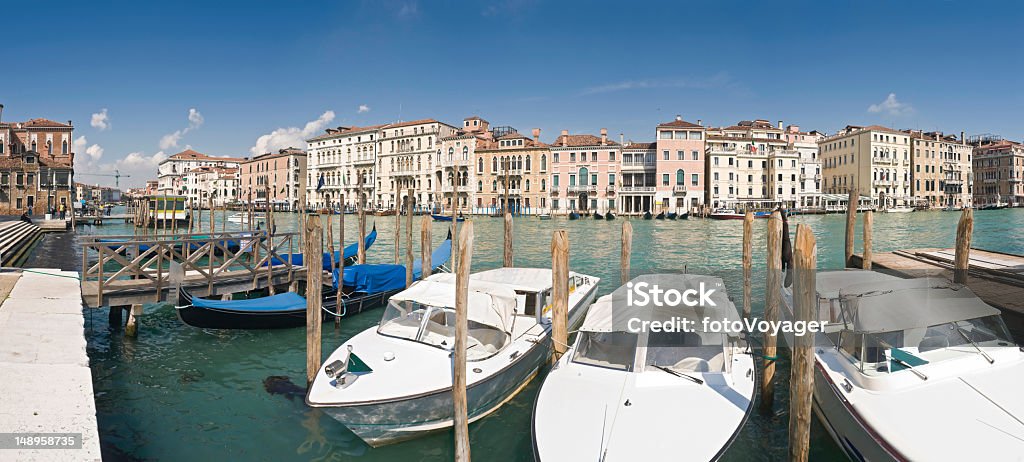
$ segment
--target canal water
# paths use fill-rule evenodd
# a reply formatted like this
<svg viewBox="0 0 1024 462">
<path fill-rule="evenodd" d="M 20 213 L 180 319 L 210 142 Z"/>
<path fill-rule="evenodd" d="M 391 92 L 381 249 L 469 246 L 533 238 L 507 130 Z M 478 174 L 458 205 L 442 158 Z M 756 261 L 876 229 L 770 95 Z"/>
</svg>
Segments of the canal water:
<svg viewBox="0 0 1024 462">
<path fill-rule="evenodd" d="M 302 328 L 271 331 L 220 331 L 191 328 L 177 320 L 172 304 L 147 305 L 137 338 L 125 338 L 120 330 L 109 328 L 105 311 L 86 309 L 86 328 L 102 444 L 107 460 L 444 461 L 453 459 L 452 431 L 372 450 L 347 429 L 319 411 L 306 407 L 300 391 L 264 384 L 269 376 L 286 376 L 301 386 L 305 378 L 305 336 Z M 739 306 L 742 297 L 741 248 L 742 222 L 702 220 L 675 221 L 633 220 L 634 235 L 632 269 L 635 274 L 680 270 L 721 276 Z M 609 221 L 521 218 L 515 219 L 515 265 L 549 267 L 551 231 L 564 227 L 570 236 L 570 269 L 602 278 L 600 295 L 614 290 L 618 282 L 621 220 Z M 531 409 L 543 374 L 494 414 L 470 426 L 472 454 L 479 461 L 532 461 L 530 430 Z M 788 413 L 788 361 L 783 356 L 778 372 L 774 412 L 755 411 L 724 460 L 786 460 Z M 875 215 L 874 240 L 875 252 L 918 247 L 952 247 L 959 213 L 935 212 Z M 1024 254 L 1024 210 L 976 211 L 974 247 Z M 841 215 L 792 217 L 791 222 L 810 224 L 818 240 L 819 269 L 842 267 L 845 217 Z M 475 218 L 474 271 L 498 267 L 502 259 L 502 220 L 494 218 Z M 322 343 L 325 356 L 346 339 L 378 322 L 382 310 L 375 310 L 344 319 L 340 330 L 325 322 Z M 380 231 L 377 241 L 368 252 L 369 262 L 393 262 L 395 217 L 367 217 Z M 762 313 L 766 221 L 755 222 L 753 313 Z M 844 456 L 815 420 L 811 438 L 811 460 L 841 460 Z M 80 250 L 61 250 L 60 241 L 43 241 L 41 262 L 81 261 Z M 107 224 L 101 227 L 79 226 L 79 234 L 132 234 L 131 225 Z M 278 232 L 294 231 L 296 222 L 294 214 L 277 214 Z M 357 233 L 354 215 L 346 216 L 346 241 L 351 244 Z M 443 240 L 449 223 L 433 223 L 434 245 Z M 686 435 L 680 435 L 676 447 L 685 452 Z M 414 234 L 418 241 L 420 216 L 415 219 Z M 678 415 L 678 419 L 699 419 L 700 415 Z"/>
</svg>

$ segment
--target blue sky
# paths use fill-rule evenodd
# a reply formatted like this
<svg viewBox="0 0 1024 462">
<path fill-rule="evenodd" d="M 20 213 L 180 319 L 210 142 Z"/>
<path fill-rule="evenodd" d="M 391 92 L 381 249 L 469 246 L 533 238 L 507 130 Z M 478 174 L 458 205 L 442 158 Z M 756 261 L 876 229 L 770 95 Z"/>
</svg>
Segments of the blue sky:
<svg viewBox="0 0 1024 462">
<path fill-rule="evenodd" d="M 155 162 L 188 146 L 207 154 L 242 156 L 295 141 L 326 126 L 359 125 L 431 117 L 457 125 L 467 115 L 479 115 L 498 125 L 543 129 L 542 140 L 551 141 L 561 130 L 594 133 L 605 126 L 616 139 L 653 140 L 653 126 L 680 113 L 687 120 L 722 126 L 742 119 L 763 118 L 830 132 L 849 123 L 974 133 L 990 132 L 1021 140 L 1021 41 L 1017 26 L 1024 17 L 1024 6 L 1014 3 L 949 1 L 723 2 L 583 2 L 527 0 L 477 1 L 382 0 L 374 2 L 67 2 L 54 2 L 49 14 L 24 1 L 4 6 L 7 51 L 0 101 L 5 121 L 42 117 L 75 121 L 79 172 L 109 172 L 116 168 L 132 175 L 121 184 L 136 185 L 155 175 Z M 81 181 L 111 184 L 112 178 L 82 176 Z"/>
</svg>

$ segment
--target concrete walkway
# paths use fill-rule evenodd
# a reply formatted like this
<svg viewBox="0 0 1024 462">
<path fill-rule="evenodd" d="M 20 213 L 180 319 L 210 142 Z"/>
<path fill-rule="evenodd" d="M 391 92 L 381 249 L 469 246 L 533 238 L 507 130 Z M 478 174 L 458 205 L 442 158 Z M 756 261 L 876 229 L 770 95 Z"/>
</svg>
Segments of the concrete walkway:
<svg viewBox="0 0 1024 462">
<path fill-rule="evenodd" d="M 47 449 L 25 450 L 0 449 L 0 460 L 37 461 L 97 461 L 101 460 L 91 373 L 87 353 L 78 273 L 49 269 L 31 269 L 19 274 L 0 274 L 0 297 L 5 292 L 4 287 L 13 284 L 13 288 L 0 307 L 0 433 L 81 433 L 82 449 Z"/>
</svg>

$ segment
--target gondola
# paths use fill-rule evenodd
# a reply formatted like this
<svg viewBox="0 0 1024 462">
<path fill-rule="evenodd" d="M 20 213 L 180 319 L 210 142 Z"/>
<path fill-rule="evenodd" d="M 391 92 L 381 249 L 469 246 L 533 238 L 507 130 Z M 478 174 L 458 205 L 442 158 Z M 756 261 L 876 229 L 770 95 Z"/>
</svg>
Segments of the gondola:
<svg viewBox="0 0 1024 462">
<path fill-rule="evenodd" d="M 650 220 L 652 219 L 652 215 L 650 211 L 645 211 L 643 215 L 643 219 L 646 220 Z"/>
<path fill-rule="evenodd" d="M 612 212 L 610 211 L 605 214 L 605 220 L 614 220 L 616 217 L 616 215 Z"/>
<path fill-rule="evenodd" d="M 569 212 L 568 216 L 569 220 L 576 220 L 580 219 L 580 214 L 576 212 L 572 211 L 574 212 Z"/>
<path fill-rule="evenodd" d="M 355 261 L 358 255 L 358 243 L 354 243 L 344 248 L 344 252 L 338 251 L 334 251 L 334 261 L 342 260 L 346 266 L 352 265 Z M 294 253 L 292 254 L 280 254 L 280 258 L 276 257 L 272 259 L 274 265 L 278 265 L 282 264 L 286 261 L 290 261 L 292 265 L 303 266 L 303 253 Z M 375 224 L 372 230 L 366 237 L 364 247 L 367 251 L 374 243 L 377 235 Z M 324 271 L 331 271 L 331 256 L 329 252 L 324 252 L 322 260 Z M 265 262 L 262 266 L 268 266 Z"/>
<path fill-rule="evenodd" d="M 179 288 L 177 312 L 182 322 L 194 327 L 220 329 L 272 329 L 304 326 L 306 322 L 306 299 L 298 294 L 290 292 L 264 297 L 244 300 L 213 300 L 196 297 L 183 288 Z M 345 267 L 342 272 L 342 293 L 340 310 L 338 306 L 337 288 L 338 270 L 334 270 L 332 287 L 322 291 L 321 300 L 324 316 L 348 316 L 383 305 L 391 295 L 405 289 L 406 270 L 404 265 L 382 264 L 364 264 Z M 449 236 L 432 254 L 432 267 L 441 268 L 451 257 L 451 236 L 449 231 Z M 418 260 L 413 265 L 413 277 L 418 280 L 422 273 L 422 262 Z"/>
<path fill-rule="evenodd" d="M 662 220 L 663 220 L 667 217 L 666 216 L 665 212 L 660 212 L 659 214 L 655 216 L 655 219 Z"/>
<path fill-rule="evenodd" d="M 685 211 L 687 212 L 682 213 L 677 216 L 677 219 L 684 220 L 688 220 L 690 215 L 689 211 Z"/>
<path fill-rule="evenodd" d="M 440 214 L 431 214 L 433 220 L 443 222 L 451 222 L 453 217 L 449 216 Z M 456 219 L 457 222 L 464 222 L 465 218 L 460 214 Z"/>
<path fill-rule="evenodd" d="M 670 220 L 675 220 L 678 218 L 678 214 L 674 212 L 669 212 L 671 213 L 666 214 L 666 218 Z"/>
<path fill-rule="evenodd" d="M 605 217 L 600 213 L 596 212 L 593 214 L 593 218 L 596 220 L 604 220 Z"/>
</svg>

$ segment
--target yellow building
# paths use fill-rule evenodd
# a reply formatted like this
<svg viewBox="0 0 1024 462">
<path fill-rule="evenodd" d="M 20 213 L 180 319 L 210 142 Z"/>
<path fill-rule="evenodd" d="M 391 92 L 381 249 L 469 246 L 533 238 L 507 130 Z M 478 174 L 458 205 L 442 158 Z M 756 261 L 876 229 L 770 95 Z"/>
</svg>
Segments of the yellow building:
<svg viewBox="0 0 1024 462">
<path fill-rule="evenodd" d="M 872 126 L 848 126 L 818 143 L 823 166 L 824 183 L 822 187 L 825 194 L 848 194 L 850 188 L 857 187 L 860 196 L 868 196 L 876 207 L 883 208 L 899 205 L 908 205 L 913 203 L 911 184 L 910 134 L 873 124 Z"/>
</svg>

